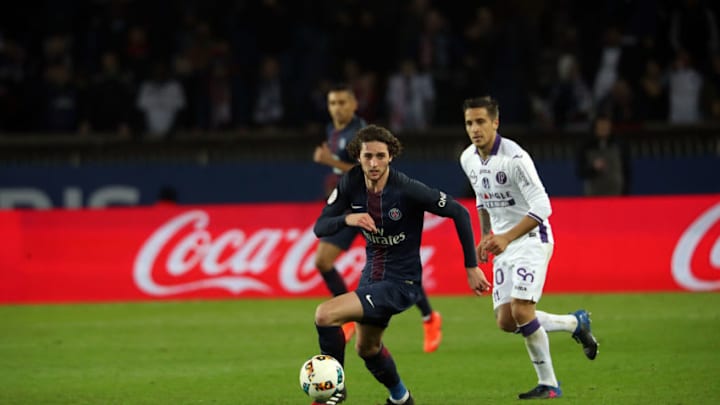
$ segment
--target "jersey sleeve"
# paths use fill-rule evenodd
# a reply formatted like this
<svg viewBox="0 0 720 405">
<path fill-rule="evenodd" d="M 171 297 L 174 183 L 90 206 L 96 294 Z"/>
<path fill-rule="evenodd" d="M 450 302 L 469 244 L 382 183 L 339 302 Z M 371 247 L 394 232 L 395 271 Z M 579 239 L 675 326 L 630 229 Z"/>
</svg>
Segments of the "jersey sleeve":
<svg viewBox="0 0 720 405">
<path fill-rule="evenodd" d="M 337 155 L 338 159 L 344 162 L 353 164 L 356 163 L 350 156 L 346 148 L 342 148 L 342 149 L 338 151 Z"/>
<path fill-rule="evenodd" d="M 468 151 L 466 150 L 461 154 L 459 159 L 461 167 L 463 170 L 469 183 L 472 185 L 474 180 L 477 181 L 477 175 L 473 172 L 471 167 L 469 167 L 469 163 L 467 162 L 468 158 Z M 474 187 L 472 187 L 475 194 L 475 200 L 476 208 L 480 209 L 485 207 L 481 196 L 477 194 Z"/>
<path fill-rule="evenodd" d="M 346 226 L 345 217 L 349 208 L 349 195 L 347 190 L 349 189 L 349 175 L 345 173 L 336 187 L 331 193 L 328 198 L 325 206 L 315 224 L 313 230 L 317 237 L 322 237 L 332 235 L 336 233 Z"/>
<path fill-rule="evenodd" d="M 431 188 L 420 182 L 409 178 L 406 189 L 408 196 L 413 200 L 424 210 L 439 216 L 450 218 L 454 221 L 456 231 L 460 240 L 463 252 L 465 267 L 477 267 L 477 261 L 474 236 L 469 213 L 466 208 L 450 196 L 439 190 Z"/>
<path fill-rule="evenodd" d="M 530 208 L 527 215 L 534 219 L 540 224 L 551 215 L 552 211 L 549 197 L 539 176 L 532 160 L 529 155 L 523 154 L 522 156 L 516 157 L 512 160 L 514 166 L 512 172 L 514 180 L 523 196 L 529 204 Z"/>
</svg>

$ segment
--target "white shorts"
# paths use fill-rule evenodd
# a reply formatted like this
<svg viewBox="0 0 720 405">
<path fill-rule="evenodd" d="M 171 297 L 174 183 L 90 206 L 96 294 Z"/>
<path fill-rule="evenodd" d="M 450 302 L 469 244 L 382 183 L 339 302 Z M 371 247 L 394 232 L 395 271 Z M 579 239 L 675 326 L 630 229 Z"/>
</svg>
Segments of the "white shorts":
<svg viewBox="0 0 720 405">
<path fill-rule="evenodd" d="M 537 302 L 541 299 L 549 263 L 553 250 L 553 245 L 549 243 L 542 243 L 538 237 L 524 237 L 509 244 L 505 251 L 493 259 L 493 308 L 496 309 L 501 305 L 509 303 L 513 298 Z"/>
</svg>

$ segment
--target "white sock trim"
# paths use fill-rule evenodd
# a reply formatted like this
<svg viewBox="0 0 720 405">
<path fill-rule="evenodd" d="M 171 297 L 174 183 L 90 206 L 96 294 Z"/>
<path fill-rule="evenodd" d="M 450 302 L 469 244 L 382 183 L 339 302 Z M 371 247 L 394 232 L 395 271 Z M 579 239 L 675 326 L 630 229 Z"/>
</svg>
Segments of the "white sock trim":
<svg viewBox="0 0 720 405">
<path fill-rule="evenodd" d="M 409 390 L 406 390 L 406 392 L 404 396 L 400 399 L 397 400 L 392 398 L 392 396 L 390 396 L 389 400 L 394 404 L 404 404 L 407 400 L 409 397 Z"/>
<path fill-rule="evenodd" d="M 577 318 L 572 314 L 563 315 L 547 313 L 547 312 L 536 310 L 536 316 L 540 323 L 547 332 L 564 331 L 572 333 L 574 332 L 577 326 Z"/>
</svg>

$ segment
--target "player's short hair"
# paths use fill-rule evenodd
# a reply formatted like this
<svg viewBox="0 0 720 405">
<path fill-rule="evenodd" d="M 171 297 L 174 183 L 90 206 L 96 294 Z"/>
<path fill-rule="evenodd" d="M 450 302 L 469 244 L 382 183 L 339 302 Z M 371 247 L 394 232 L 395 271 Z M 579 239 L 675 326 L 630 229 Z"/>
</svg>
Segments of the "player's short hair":
<svg viewBox="0 0 720 405">
<path fill-rule="evenodd" d="M 471 98 L 465 100 L 463 104 L 463 112 L 473 108 L 484 108 L 488 111 L 488 116 L 494 119 L 499 118 L 499 105 L 498 101 L 490 96 L 485 96 L 481 97 Z"/>
<path fill-rule="evenodd" d="M 368 125 L 357 132 L 346 148 L 352 159 L 358 159 L 362 148 L 362 143 L 371 142 L 375 141 L 385 143 L 388 147 L 390 157 L 398 157 L 402 152 L 403 148 L 401 143 L 398 138 L 393 135 L 389 130 L 383 127 L 375 125 Z"/>
<path fill-rule="evenodd" d="M 340 83 L 335 83 L 331 85 L 328 91 L 328 94 L 334 92 L 345 92 L 349 93 L 352 97 L 356 97 L 352 88 L 349 84 L 342 82 L 338 82 Z"/>
</svg>

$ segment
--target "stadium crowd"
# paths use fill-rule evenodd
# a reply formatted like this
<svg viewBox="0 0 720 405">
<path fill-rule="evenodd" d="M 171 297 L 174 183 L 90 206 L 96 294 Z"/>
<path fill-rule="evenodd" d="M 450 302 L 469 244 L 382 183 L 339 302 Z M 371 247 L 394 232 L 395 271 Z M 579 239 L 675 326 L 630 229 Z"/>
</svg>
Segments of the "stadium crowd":
<svg viewBox="0 0 720 405">
<path fill-rule="evenodd" d="M 718 2 L 695 0 L 607 0 L 588 2 L 565 0 L 516 0 L 463 2 L 420 0 L 267 0 L 169 1 L 109 0 L 48 0 L 37 2 L 6 2 L 0 13 L 0 133 L 114 133 L 163 138 L 177 129 L 202 134 L 212 131 L 238 131 L 272 127 L 314 131 L 328 119 L 325 96 L 332 83 L 342 81 L 354 87 L 359 103 L 358 114 L 370 122 L 386 124 L 395 131 L 420 130 L 433 126 L 455 125 L 462 114 L 458 104 L 465 98 L 489 93 L 503 102 L 502 121 L 551 130 L 586 126 L 597 112 L 609 114 L 618 126 L 650 122 L 693 124 L 720 120 L 720 41 L 718 37 Z"/>
</svg>

